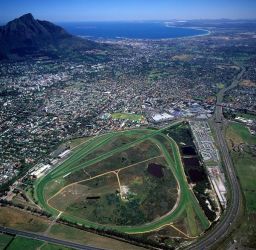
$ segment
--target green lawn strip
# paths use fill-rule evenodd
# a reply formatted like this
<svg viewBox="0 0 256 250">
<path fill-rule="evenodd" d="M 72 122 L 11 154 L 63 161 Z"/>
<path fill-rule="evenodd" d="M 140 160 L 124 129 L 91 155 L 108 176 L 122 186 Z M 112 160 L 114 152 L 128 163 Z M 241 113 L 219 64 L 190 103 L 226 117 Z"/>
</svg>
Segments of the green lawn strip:
<svg viewBox="0 0 256 250">
<path fill-rule="evenodd" d="M 4 234 L 0 234 L 0 250 L 1 250 L 5 249 L 8 244 L 12 241 L 14 237 L 12 235 Z"/>
<path fill-rule="evenodd" d="M 59 176 L 67 174 L 71 171 L 75 171 L 72 169 L 68 169 L 67 171 L 66 167 L 72 164 L 72 165 L 79 161 L 82 157 L 100 146 L 107 142 L 104 140 L 103 142 L 100 140 L 101 141 L 99 143 L 92 147 L 90 147 L 92 141 L 92 144 L 95 144 L 95 140 L 99 139 L 95 137 L 92 138 L 85 143 L 86 147 L 82 147 L 85 145 L 81 145 L 81 149 L 76 151 L 72 156 L 59 166 L 49 173 L 51 175 L 55 178 L 57 178 L 58 177 L 53 175 L 59 172 Z M 143 141 L 152 136 L 153 133 L 157 134 L 166 129 L 167 128 L 164 128 L 160 130 L 151 130 L 152 133 L 145 135 L 141 138 L 123 146 L 117 150 L 116 151 L 118 152 L 128 148 Z M 100 136 L 100 138 L 101 139 L 102 139 L 101 137 L 107 137 L 106 139 L 107 141 L 113 137 L 113 135 L 116 135 L 120 133 L 128 133 L 126 134 L 133 133 L 142 133 L 146 131 L 149 131 L 149 129 L 141 129 L 139 130 L 131 130 L 120 132 L 113 132 Z M 181 122 L 176 122 L 168 126 L 168 128 L 175 126 Z M 78 168 L 82 168 L 80 167 L 84 165 L 82 164 L 80 165 L 75 167 Z M 84 150 L 88 148 L 88 150 Z M 61 168 L 61 173 L 60 171 Z"/>
<path fill-rule="evenodd" d="M 97 136 L 86 136 L 88 137 L 84 136 L 86 137 L 80 137 L 75 139 L 71 139 L 68 141 L 67 142 L 70 147 L 70 149 L 74 152 L 78 150 L 81 145 L 85 144 L 89 141 L 94 139 Z M 65 142 L 64 143 L 65 145 Z"/>
<path fill-rule="evenodd" d="M 242 138 L 245 143 L 252 144 L 256 144 L 256 136 L 251 135 L 248 129 L 245 125 L 238 123 L 232 123 L 230 126 L 231 130 L 232 130 L 236 133 Z"/>
<path fill-rule="evenodd" d="M 202 209 L 200 205 L 193 192 L 194 191 L 190 191 L 190 200 L 192 201 L 194 210 L 195 210 L 196 214 L 200 220 L 201 223 L 204 230 L 205 228 L 205 231 L 208 227 L 209 229 L 210 223 L 208 219 Z M 193 197 L 195 198 L 192 198 Z"/>
<path fill-rule="evenodd" d="M 196 221 L 194 209 L 192 203 L 193 202 L 187 202 L 186 209 L 186 219 L 189 231 L 191 236 L 197 236 L 199 234 L 198 229 L 198 227 Z"/>
<path fill-rule="evenodd" d="M 54 209 L 48 205 L 44 198 L 44 193 L 43 191 L 44 187 L 48 182 L 48 178 L 42 178 L 44 179 L 39 179 L 35 184 L 35 198 L 39 205 L 54 216 L 58 216 L 59 212 L 55 209 Z"/>
<path fill-rule="evenodd" d="M 171 144 L 172 146 L 173 151 L 175 159 L 176 166 L 178 166 L 179 174 L 179 175 L 184 177 L 180 179 L 180 185 L 183 186 L 184 192 L 185 190 L 186 195 L 189 194 L 189 195 L 187 198 L 187 202 L 189 203 L 190 201 L 193 202 L 193 206 L 196 213 L 201 222 L 202 225 L 204 229 L 207 229 L 210 225 L 210 224 L 206 216 L 202 210 L 192 190 L 190 189 L 186 179 L 185 173 L 183 168 L 183 164 L 181 159 L 178 146 L 174 140 L 172 138 L 168 137 L 173 143 Z"/>
<path fill-rule="evenodd" d="M 61 172 L 64 172 L 64 174 L 69 171 L 72 171 L 72 166 L 77 164 L 82 158 L 90 152 L 91 152 L 98 147 L 103 145 L 113 138 L 113 135 L 111 134 L 102 138 L 103 137 L 96 138 L 93 140 L 88 141 L 88 142 L 81 146 L 81 149 L 77 151 L 73 154 L 64 162 L 59 166 L 52 171 L 51 170 L 50 175 L 54 177 L 55 174 Z M 65 169 L 65 173 L 64 171 Z"/>
<path fill-rule="evenodd" d="M 101 146 L 105 145 L 108 142 L 114 137 L 121 133 L 132 134 L 130 135 L 141 133 L 145 131 L 146 130 L 132 130 L 128 131 L 118 132 L 113 132 L 103 135 L 105 136 L 96 137 L 95 139 L 97 143 L 96 144 L 94 140 L 90 140 L 90 144 L 81 145 L 81 149 L 70 157 L 70 158 L 55 169 L 55 170 L 49 173 L 55 178 L 54 174 L 59 173 L 57 174 L 63 175 L 67 174 L 72 171 L 75 171 L 72 169 L 68 169 L 64 172 L 63 170 L 65 170 L 67 166 L 65 165 L 75 165 L 78 169 L 78 166 L 76 166 L 76 163 L 86 155 L 93 152 L 95 150 Z M 84 165 L 80 163 L 79 167 L 80 167 Z M 82 151 L 82 156 L 81 154 Z"/>
<path fill-rule="evenodd" d="M 112 150 L 99 156 L 87 161 L 85 165 L 85 163 L 77 165 L 71 169 L 70 169 L 63 171 L 63 170 L 62 166 L 61 166 L 57 168 L 59 169 L 61 167 L 61 170 L 53 175 L 50 176 L 53 178 L 57 178 L 69 173 L 70 171 L 74 172 L 93 164 L 95 164 L 112 156 L 117 153 L 121 152 L 128 149 L 134 145 L 142 143 L 142 142 L 156 134 L 160 133 L 159 131 L 155 131 L 150 134 L 145 135 L 138 139 Z M 71 159 L 75 157 L 73 156 L 69 158 Z"/>
<path fill-rule="evenodd" d="M 235 116 L 243 117 L 243 118 L 252 120 L 256 120 L 256 115 L 251 114 L 239 113 Z"/>
<path fill-rule="evenodd" d="M 35 240 L 23 237 L 17 236 L 15 238 L 8 247 L 7 250 L 16 250 L 23 249 L 30 250 L 34 250 L 38 248 L 44 244 L 44 242 L 42 241 Z"/>
<path fill-rule="evenodd" d="M 160 147 L 161 153 L 166 157 L 167 155 L 168 159 L 168 163 L 169 163 L 171 168 L 172 168 L 174 167 L 175 168 L 170 170 L 175 173 L 172 173 L 176 175 L 176 168 L 175 163 L 171 157 L 168 156 L 170 156 L 168 150 L 166 149 L 164 144 L 160 142 L 157 138 L 153 137 L 148 140 L 152 141 L 154 144 L 158 145 L 159 149 Z M 165 138 L 160 134 L 158 135 L 161 135 L 163 139 L 167 139 Z"/>
</svg>

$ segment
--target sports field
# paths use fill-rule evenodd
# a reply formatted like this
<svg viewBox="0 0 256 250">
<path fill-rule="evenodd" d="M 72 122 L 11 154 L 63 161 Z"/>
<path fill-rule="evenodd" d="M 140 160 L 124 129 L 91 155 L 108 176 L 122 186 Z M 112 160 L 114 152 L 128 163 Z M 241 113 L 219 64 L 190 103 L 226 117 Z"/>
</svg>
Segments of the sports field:
<svg viewBox="0 0 256 250">
<path fill-rule="evenodd" d="M 135 114 L 125 113 L 114 113 L 110 115 L 112 116 L 111 117 L 114 119 L 126 120 L 137 121 L 139 122 L 145 119 L 142 115 Z"/>
<path fill-rule="evenodd" d="M 35 187 L 35 197 L 41 207 L 55 216 L 91 227 L 101 227 L 113 229 L 128 233 L 137 234 L 155 231 L 168 226 L 184 221 L 186 235 L 195 237 L 209 227 L 209 223 L 188 184 L 184 172 L 178 147 L 174 140 L 163 133 L 164 129 L 158 130 L 140 129 L 119 132 L 115 132 L 91 138 L 79 146 L 66 161 L 46 175 L 37 180 Z"/>
</svg>

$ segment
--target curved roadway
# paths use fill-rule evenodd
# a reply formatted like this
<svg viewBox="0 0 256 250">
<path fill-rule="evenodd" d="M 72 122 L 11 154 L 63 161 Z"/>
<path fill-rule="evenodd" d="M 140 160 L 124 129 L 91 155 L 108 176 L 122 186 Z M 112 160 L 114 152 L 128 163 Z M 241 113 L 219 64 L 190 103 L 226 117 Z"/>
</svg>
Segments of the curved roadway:
<svg viewBox="0 0 256 250">
<path fill-rule="evenodd" d="M 226 171 L 226 175 L 228 178 L 230 186 L 231 194 L 230 200 L 227 209 L 222 217 L 220 222 L 205 236 L 201 239 L 189 246 L 188 249 L 193 249 L 198 250 L 209 249 L 222 239 L 227 236 L 230 227 L 234 222 L 239 215 L 241 200 L 241 193 L 239 183 L 237 179 L 235 171 L 224 136 L 222 128 L 222 124 L 225 120 L 223 116 L 222 109 L 222 103 L 225 92 L 237 86 L 245 70 L 246 69 L 242 68 L 239 74 L 235 78 L 232 84 L 228 87 L 220 90 L 217 96 L 217 104 L 216 106 L 213 124 L 216 135 L 217 143 L 219 146 Z M 101 250 L 101 249 L 93 247 L 83 245 L 67 241 L 57 239 L 39 234 L 12 229 L 0 226 L 0 232 L 4 232 L 7 233 L 35 239 L 45 241 L 56 244 L 58 244 L 77 249 L 88 250 Z"/>
<path fill-rule="evenodd" d="M 216 134 L 216 141 L 219 146 L 219 149 L 221 152 L 223 163 L 230 186 L 230 199 L 228 205 L 228 207 L 221 218 L 221 220 L 209 233 L 204 236 L 197 242 L 189 246 L 188 249 L 193 249 L 197 250 L 210 249 L 217 243 L 224 239 L 228 235 L 230 226 L 234 223 L 239 215 L 240 208 L 241 202 L 241 193 L 239 183 L 237 179 L 235 171 L 232 160 L 229 153 L 228 147 L 225 140 L 223 128 L 223 122 L 225 122 L 222 110 L 222 105 L 223 99 L 225 92 L 237 86 L 239 83 L 245 70 L 242 66 L 242 68 L 238 75 L 234 78 L 233 82 L 230 86 L 219 91 L 217 95 L 217 103 L 215 111 L 213 124 L 214 130 Z"/>
</svg>

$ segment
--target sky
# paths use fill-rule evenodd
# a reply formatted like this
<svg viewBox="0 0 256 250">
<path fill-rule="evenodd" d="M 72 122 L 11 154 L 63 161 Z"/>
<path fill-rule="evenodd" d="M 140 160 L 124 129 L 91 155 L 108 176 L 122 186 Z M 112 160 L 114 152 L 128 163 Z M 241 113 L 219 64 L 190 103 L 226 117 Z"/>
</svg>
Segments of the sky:
<svg viewBox="0 0 256 250">
<path fill-rule="evenodd" d="M 55 22 L 72 21 L 117 21 L 121 20 L 125 21 L 142 20 L 166 20 L 177 19 L 181 20 L 188 19 L 217 19 L 221 18 L 238 19 L 256 19 L 256 0 L 0 0 L 0 22 L 7 22 L 26 13 L 32 13 L 36 19 L 47 20 Z"/>
</svg>

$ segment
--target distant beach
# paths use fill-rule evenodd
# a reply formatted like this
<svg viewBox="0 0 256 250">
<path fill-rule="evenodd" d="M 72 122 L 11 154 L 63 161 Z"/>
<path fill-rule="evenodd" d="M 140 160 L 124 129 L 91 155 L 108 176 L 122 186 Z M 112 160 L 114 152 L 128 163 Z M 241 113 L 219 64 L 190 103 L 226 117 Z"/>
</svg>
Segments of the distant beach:
<svg viewBox="0 0 256 250">
<path fill-rule="evenodd" d="M 181 28 L 187 29 L 187 28 L 196 30 L 205 32 L 205 34 L 201 34 L 190 36 L 188 37 L 195 37 L 202 36 L 206 36 L 211 34 L 211 31 L 204 29 L 203 29 L 199 27 L 181 27 L 173 25 L 169 25 L 172 23 L 170 22 L 165 22 L 166 27 L 171 28 L 178 28 L 183 29 Z M 183 22 L 185 23 L 187 21 L 179 21 L 180 23 Z"/>
<path fill-rule="evenodd" d="M 75 35 L 95 40 L 103 39 L 121 40 L 125 39 L 146 40 L 163 40 L 177 38 L 182 38 L 209 35 L 210 31 L 199 28 L 193 27 L 179 27 L 171 25 L 167 22 L 85 22 L 79 23 L 61 23 L 61 26 L 65 28 L 69 32 Z"/>
</svg>

